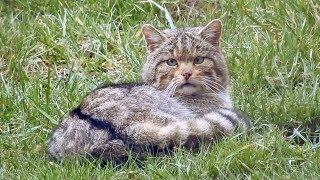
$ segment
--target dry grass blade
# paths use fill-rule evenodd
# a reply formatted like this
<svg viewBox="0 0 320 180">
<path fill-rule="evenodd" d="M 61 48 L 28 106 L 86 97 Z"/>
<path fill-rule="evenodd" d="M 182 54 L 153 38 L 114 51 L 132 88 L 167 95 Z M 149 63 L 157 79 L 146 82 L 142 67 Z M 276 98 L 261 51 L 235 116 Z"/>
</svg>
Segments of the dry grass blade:
<svg viewBox="0 0 320 180">
<path fill-rule="evenodd" d="M 144 3 L 148 2 L 154 5 L 158 8 L 165 13 L 165 17 L 170 26 L 171 29 L 175 29 L 177 27 L 174 24 L 173 19 L 169 11 L 164 7 L 155 2 L 156 1 L 150 0 L 144 0 L 146 1 L 142 1 L 140 2 Z"/>
</svg>

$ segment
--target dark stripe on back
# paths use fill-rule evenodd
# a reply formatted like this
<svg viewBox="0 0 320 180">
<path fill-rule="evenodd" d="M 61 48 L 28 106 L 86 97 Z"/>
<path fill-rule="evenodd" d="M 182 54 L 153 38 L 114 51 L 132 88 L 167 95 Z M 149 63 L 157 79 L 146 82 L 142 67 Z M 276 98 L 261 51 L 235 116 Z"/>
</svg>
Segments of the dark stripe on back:
<svg viewBox="0 0 320 180">
<path fill-rule="evenodd" d="M 106 121 L 91 117 L 91 116 L 84 113 L 83 113 L 79 107 L 78 107 L 71 111 L 70 114 L 71 116 L 75 116 L 75 115 L 79 117 L 80 119 L 85 120 L 91 124 L 93 126 L 98 129 L 100 129 L 107 130 L 107 131 L 111 137 L 111 139 L 119 139 L 119 136 L 115 129 L 111 123 Z"/>
</svg>

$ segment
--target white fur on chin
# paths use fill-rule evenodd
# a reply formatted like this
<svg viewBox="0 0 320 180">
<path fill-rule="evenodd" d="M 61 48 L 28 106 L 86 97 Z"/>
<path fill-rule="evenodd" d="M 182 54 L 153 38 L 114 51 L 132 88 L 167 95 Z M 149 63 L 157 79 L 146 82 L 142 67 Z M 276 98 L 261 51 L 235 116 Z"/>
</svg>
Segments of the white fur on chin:
<svg viewBox="0 0 320 180">
<path fill-rule="evenodd" d="M 197 92 L 197 88 L 192 86 L 188 86 L 186 87 L 182 87 L 180 90 L 181 94 L 187 95 L 191 95 Z"/>
</svg>

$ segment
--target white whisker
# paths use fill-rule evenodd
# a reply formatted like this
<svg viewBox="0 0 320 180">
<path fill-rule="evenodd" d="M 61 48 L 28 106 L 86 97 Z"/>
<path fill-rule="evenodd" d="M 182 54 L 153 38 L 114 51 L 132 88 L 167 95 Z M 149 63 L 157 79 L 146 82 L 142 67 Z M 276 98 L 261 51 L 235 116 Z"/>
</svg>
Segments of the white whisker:
<svg viewBox="0 0 320 180">
<path fill-rule="evenodd" d="M 207 82 L 211 87 L 215 87 L 217 90 L 220 89 L 224 90 L 225 88 L 221 85 L 217 83 L 213 82 Z"/>
<path fill-rule="evenodd" d="M 164 91 L 165 94 L 171 97 L 173 97 L 174 94 L 177 86 L 175 82 L 171 82 Z"/>
<path fill-rule="evenodd" d="M 171 94 L 171 96 L 172 98 L 176 90 L 177 86 L 176 84 L 175 84 Z"/>
<path fill-rule="evenodd" d="M 169 95 L 169 94 L 174 83 L 172 81 L 166 88 L 164 91 L 165 94 Z"/>
<path fill-rule="evenodd" d="M 204 83 L 202 83 L 207 90 L 214 92 L 218 91 L 218 90 L 215 86 L 211 86 L 211 85 L 204 81 L 202 82 Z"/>
<path fill-rule="evenodd" d="M 212 86 L 213 86 L 218 89 L 221 88 L 219 89 L 225 90 L 225 87 L 224 87 L 219 83 L 213 80 L 214 78 L 214 76 L 210 76 L 208 77 L 203 77 L 204 81 Z"/>
</svg>

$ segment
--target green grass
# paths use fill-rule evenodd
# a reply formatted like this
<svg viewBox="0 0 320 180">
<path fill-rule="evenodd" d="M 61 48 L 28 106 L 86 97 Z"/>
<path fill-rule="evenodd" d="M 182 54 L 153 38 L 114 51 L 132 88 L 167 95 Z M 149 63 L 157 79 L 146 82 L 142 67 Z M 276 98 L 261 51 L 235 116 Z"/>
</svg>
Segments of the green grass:
<svg viewBox="0 0 320 180">
<path fill-rule="evenodd" d="M 176 0 L 166 4 L 167 9 L 172 13 L 176 26 L 180 27 L 202 25 L 214 18 L 221 18 L 224 23 L 224 29 L 222 46 L 229 66 L 233 87 L 232 93 L 237 107 L 247 113 L 253 120 L 255 128 L 249 137 L 240 139 L 235 136 L 215 144 L 212 149 L 195 154 L 179 150 L 172 156 L 158 157 L 150 157 L 142 163 L 130 160 L 122 166 L 107 165 L 102 167 L 99 162 L 81 159 L 70 162 L 56 162 L 47 160 L 45 152 L 46 145 L 52 131 L 58 122 L 69 110 L 77 105 L 85 94 L 104 82 L 130 82 L 138 80 L 145 52 L 144 44 L 139 33 L 142 24 L 149 23 L 161 28 L 169 28 L 168 22 L 163 12 L 148 3 L 141 3 L 135 0 L 121 1 L 101 1 L 97 0 L 79 1 L 36 0 L 32 1 L 15 0 L 11 1 L 0 1 L 0 164 L 0 179 L 103 179 L 107 178 L 124 179 L 158 179 L 162 178 L 173 179 L 208 179 L 214 177 L 225 179 L 234 178 L 271 179 L 319 179 L 320 165 L 320 148 L 308 142 L 301 147 L 283 139 L 284 126 L 294 121 L 307 122 L 320 114 L 320 92 L 319 88 L 320 70 L 320 2 L 315 0 L 303 1 L 294 0 L 288 1 L 241 0 L 236 2 L 228 1 L 214 1 L 202 1 L 195 11 L 189 15 L 187 9 Z"/>
</svg>

